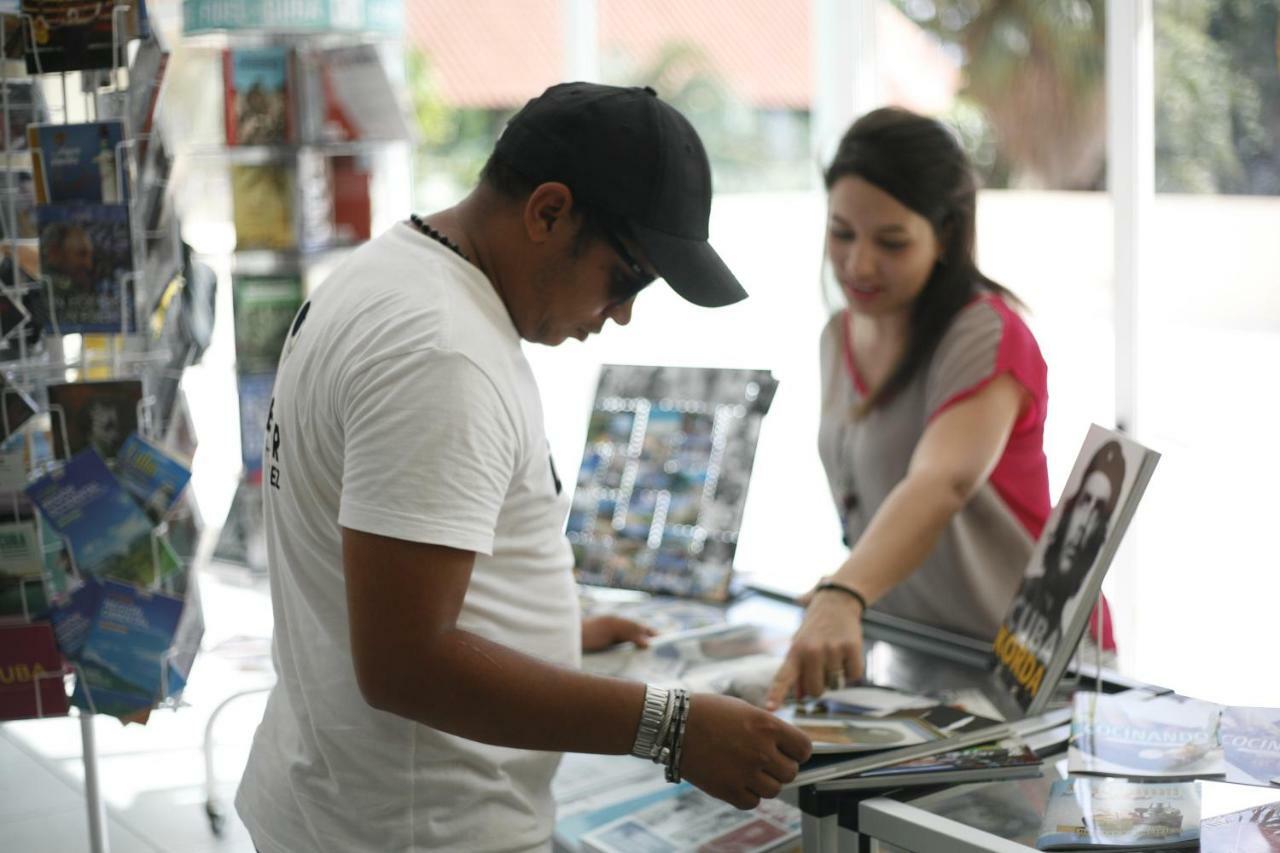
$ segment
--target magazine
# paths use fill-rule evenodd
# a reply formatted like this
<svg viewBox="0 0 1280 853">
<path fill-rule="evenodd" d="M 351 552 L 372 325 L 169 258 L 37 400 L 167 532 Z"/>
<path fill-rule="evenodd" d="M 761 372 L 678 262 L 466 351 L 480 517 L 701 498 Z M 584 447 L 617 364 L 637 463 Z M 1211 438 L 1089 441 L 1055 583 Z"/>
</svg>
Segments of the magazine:
<svg viewBox="0 0 1280 853">
<path fill-rule="evenodd" d="M 40 268 L 47 287 L 40 291 L 45 307 L 44 330 L 57 334 L 102 332 L 118 334 L 135 330 L 132 290 L 134 267 L 128 208 L 125 204 L 92 204 L 72 203 L 37 206 Z M 51 295 L 52 306 L 46 305 Z"/>
<path fill-rule="evenodd" d="M 1138 783 L 1112 779 L 1067 779 L 1054 782 L 1037 847 L 1042 850 L 1122 849 L 1126 850 L 1196 848 L 1199 838 L 1200 806 L 1198 783 Z"/>
<path fill-rule="evenodd" d="M 63 677 L 62 657 L 56 645 L 52 627 L 46 622 L 0 626 L 0 720 L 13 720 L 63 715 L 67 713 L 68 703 Z"/>
<path fill-rule="evenodd" d="M 1151 780 L 1178 780 L 1224 776 L 1225 768 L 1219 737 L 1220 705 L 1170 694 L 1153 696 L 1143 691 L 1136 690 L 1114 695 L 1080 691 L 1073 698 L 1072 736 L 1069 747 L 1069 772 L 1108 775 Z"/>
<path fill-rule="evenodd" d="M 159 523 L 176 505 L 192 474 L 188 468 L 134 432 L 124 442 L 118 456 L 117 475 L 122 485 L 134 498 L 154 523 Z"/>
<path fill-rule="evenodd" d="M 944 738 L 945 734 L 923 720 L 912 717 L 877 717 L 833 711 L 810 710 L 804 706 L 792 706 L 779 710 L 778 716 L 797 727 L 811 739 L 814 755 L 880 751 L 934 742 Z"/>
<path fill-rule="evenodd" d="M 36 200 L 41 204 L 62 204 L 76 202 L 111 205 L 127 203 L 124 155 L 120 147 L 125 137 L 123 121 L 110 120 L 73 124 L 32 124 L 27 130 L 32 155 Z"/>
<path fill-rule="evenodd" d="M 294 318 L 303 301 L 303 283 L 300 275 L 249 276 L 234 276 L 232 283 L 236 362 L 237 371 L 243 374 L 274 374 L 280 354 Z"/>
<path fill-rule="evenodd" d="M 296 247 L 294 224 L 293 175 L 289 166 L 282 164 L 248 165 L 233 163 L 230 168 L 233 212 L 237 250 L 260 249 L 288 250 Z"/>
<path fill-rule="evenodd" d="M 636 589 L 721 602 L 728 597 L 733 561 L 760 424 L 771 403 L 777 383 L 768 371 L 606 365 L 601 372 L 566 532 L 575 554 L 577 578 L 583 583 Z"/>
<path fill-rule="evenodd" d="M 33 32 L 25 53 L 27 72 L 32 74 L 110 68 L 117 64 L 113 57 L 113 20 L 118 24 L 119 30 L 115 37 L 122 50 L 130 39 L 145 37 L 149 31 L 143 3 L 136 0 L 102 0 L 78 3 L 61 0 L 21 0 L 21 13 L 31 16 L 33 30 L 38 26 L 38 35 Z M 125 7 L 129 11 L 121 16 L 113 15 L 117 7 Z"/>
<path fill-rule="evenodd" d="M 1027 716 L 1043 712 L 1083 633 L 1098 597 L 1104 577 L 1160 456 L 1120 433 L 1093 425 L 1089 431 L 1059 501 L 1051 513 L 1030 560 L 1020 588 L 994 642 L 998 677 Z"/>
<path fill-rule="evenodd" d="M 677 853 L 688 850 L 750 852 L 775 850 L 793 844 L 800 836 L 800 812 L 795 807 L 773 800 L 763 800 L 755 810 L 742 811 L 686 784 L 673 788 L 669 795 L 587 833 L 582 837 L 582 849 L 594 853 Z"/>
<path fill-rule="evenodd" d="M 77 672 L 76 687 L 71 700 L 76 706 L 122 718 L 153 706 L 169 692 L 169 654 L 183 609 L 183 599 L 111 580 L 102 581 L 101 601 L 76 656 Z"/>
<path fill-rule="evenodd" d="M 151 522 L 123 488 L 94 449 L 89 448 L 76 455 L 62 468 L 56 469 L 30 484 L 26 491 L 54 529 L 68 541 L 76 567 L 81 574 L 115 578 L 143 585 L 153 585 L 172 567 L 159 561 L 153 541 Z"/>
<path fill-rule="evenodd" d="M 411 132 L 374 44 L 362 44 L 322 50 L 301 52 L 298 58 L 299 74 L 304 95 L 303 101 L 308 107 L 303 136 L 310 142 L 399 141 L 411 139 Z"/>
<path fill-rule="evenodd" d="M 1041 776 L 1041 760 L 1021 738 L 1012 737 L 999 741 L 914 759 L 854 776 L 820 784 L 819 791 L 883 789 L 914 786 L 952 784 Z"/>
<path fill-rule="evenodd" d="M 1225 782 L 1255 785 L 1280 785 L 1280 709 L 1274 708 L 1228 706 L 1223 709 L 1220 734 L 1226 768 Z"/>
<path fill-rule="evenodd" d="M 293 128 L 289 49 L 283 45 L 249 49 L 241 48 L 224 50 L 223 69 L 226 141 L 228 145 L 277 145 L 293 141 Z"/>
<path fill-rule="evenodd" d="M 1200 827 L 1200 853 L 1280 853 L 1280 802 L 1270 803 L 1203 820 Z"/>
<path fill-rule="evenodd" d="M 48 398 L 53 420 L 53 451 L 56 458 L 67 459 L 92 446 L 104 460 L 114 460 L 127 439 L 138 427 L 138 408 L 143 396 L 142 383 L 138 380 L 109 380 L 77 383 L 55 383 L 48 386 Z"/>
</svg>

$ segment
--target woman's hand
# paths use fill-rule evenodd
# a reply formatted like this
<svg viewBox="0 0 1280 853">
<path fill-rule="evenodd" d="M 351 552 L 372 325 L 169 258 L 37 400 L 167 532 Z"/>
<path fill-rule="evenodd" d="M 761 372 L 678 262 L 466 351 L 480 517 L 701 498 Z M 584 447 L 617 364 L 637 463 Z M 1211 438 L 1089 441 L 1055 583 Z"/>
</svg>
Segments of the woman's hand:
<svg viewBox="0 0 1280 853">
<path fill-rule="evenodd" d="M 798 702 L 807 697 L 818 697 L 827 689 L 860 679 L 863 670 L 862 649 L 861 606 L 855 599 L 834 589 L 808 594 L 808 606 L 803 622 L 793 638 L 787 657 L 775 676 L 766 699 L 766 709 L 776 710 L 791 692 Z"/>
<path fill-rule="evenodd" d="M 582 652 L 591 652 L 601 651 L 619 643 L 630 642 L 641 648 L 647 648 L 649 641 L 656 633 L 653 629 L 635 621 L 616 616 L 605 615 L 584 619 L 582 623 Z"/>
</svg>

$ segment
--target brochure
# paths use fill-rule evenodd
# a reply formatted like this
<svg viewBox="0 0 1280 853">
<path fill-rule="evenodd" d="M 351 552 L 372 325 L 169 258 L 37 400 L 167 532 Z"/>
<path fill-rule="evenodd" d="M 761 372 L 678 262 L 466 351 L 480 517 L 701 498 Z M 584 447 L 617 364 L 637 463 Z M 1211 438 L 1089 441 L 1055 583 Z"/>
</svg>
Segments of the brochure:
<svg viewBox="0 0 1280 853">
<path fill-rule="evenodd" d="M 176 504 L 191 477 L 190 470 L 154 445 L 142 438 L 136 432 L 129 435 L 122 446 L 117 461 L 117 475 L 121 483 L 156 524 L 163 519 Z"/>
<path fill-rule="evenodd" d="M 1255 785 L 1280 785 L 1280 709 L 1274 708 L 1228 706 L 1223 709 L 1220 734 L 1223 747 L 1227 782 Z"/>
<path fill-rule="evenodd" d="M 1221 777 L 1226 773 L 1219 737 L 1220 705 L 1170 694 L 1156 695 L 1137 690 L 1120 694 L 1103 694 L 1081 691 L 1076 693 L 1073 702 L 1072 735 L 1069 748 L 1069 772 L 1118 776 L 1134 779 L 1169 780 Z"/>
<path fill-rule="evenodd" d="M 29 144 L 32 149 L 36 199 L 40 204 L 88 203 L 102 205 L 127 204 L 125 154 L 120 147 L 125 137 L 123 121 L 113 120 L 71 124 L 31 124 L 27 129 Z"/>
<path fill-rule="evenodd" d="M 1037 847 L 1042 850 L 1122 849 L 1126 850 L 1195 848 L 1198 844 L 1200 816 L 1199 787 L 1197 783 L 1137 783 L 1114 779 L 1068 779 L 1054 782 Z"/>
</svg>

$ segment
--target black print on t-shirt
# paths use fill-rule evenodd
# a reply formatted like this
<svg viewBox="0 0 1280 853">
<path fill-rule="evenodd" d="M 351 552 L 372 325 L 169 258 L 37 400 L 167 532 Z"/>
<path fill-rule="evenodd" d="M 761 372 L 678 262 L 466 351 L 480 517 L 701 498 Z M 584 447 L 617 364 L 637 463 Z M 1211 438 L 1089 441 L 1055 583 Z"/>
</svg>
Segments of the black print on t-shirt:
<svg viewBox="0 0 1280 853">
<path fill-rule="evenodd" d="M 300 308 L 290 331 L 290 338 L 297 335 L 306 318 L 310 308 L 310 302 L 308 301 Z"/>
<path fill-rule="evenodd" d="M 264 449 L 264 457 L 269 456 L 271 461 L 269 479 L 270 485 L 279 490 L 280 474 L 278 465 L 280 444 L 281 440 L 279 424 L 274 418 L 274 397 L 272 397 L 269 407 L 266 429 L 266 445 Z"/>
<path fill-rule="evenodd" d="M 558 497 L 562 492 L 562 483 L 556 470 L 553 457 L 549 454 L 548 458 L 556 494 Z"/>
</svg>

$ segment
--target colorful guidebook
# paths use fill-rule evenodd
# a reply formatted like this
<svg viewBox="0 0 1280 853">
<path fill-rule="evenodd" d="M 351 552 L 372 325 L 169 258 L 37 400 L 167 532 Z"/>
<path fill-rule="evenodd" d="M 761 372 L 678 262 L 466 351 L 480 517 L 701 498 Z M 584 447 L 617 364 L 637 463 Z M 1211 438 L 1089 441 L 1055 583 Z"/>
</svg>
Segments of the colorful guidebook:
<svg viewBox="0 0 1280 853">
<path fill-rule="evenodd" d="M 154 522 L 158 522 L 166 516 L 176 504 L 191 477 L 190 469 L 135 433 L 130 434 L 122 446 L 117 457 L 117 475 L 121 483 Z"/>
<path fill-rule="evenodd" d="M 1280 853 L 1280 801 L 1202 820 L 1200 830 L 1200 853 Z"/>
<path fill-rule="evenodd" d="M 60 333 L 113 333 L 132 332 L 135 328 L 133 305 L 133 274 L 135 270 L 130 230 L 128 205 L 69 203 L 37 206 L 41 275 L 47 280 L 46 301 L 51 294 L 53 305 L 45 307 L 44 327 L 46 331 Z"/>
<path fill-rule="evenodd" d="M 230 49 L 223 52 L 223 66 L 226 140 L 228 145 L 270 145 L 291 142 L 293 138 L 289 48 L 281 46 Z"/>
<path fill-rule="evenodd" d="M 152 585 L 173 568 L 160 561 L 153 539 L 151 522 L 121 485 L 96 450 L 89 448 L 74 456 L 66 465 L 47 474 L 29 485 L 26 491 L 55 530 L 67 539 L 77 568 L 82 575 L 89 574 L 100 578 L 111 577 L 143 585 Z"/>
<path fill-rule="evenodd" d="M 127 204 L 125 154 L 121 147 L 125 135 L 123 121 L 110 120 L 73 124 L 32 124 L 27 130 L 34 171 L 36 199 L 41 204 L 87 203 L 94 204 Z"/>
<path fill-rule="evenodd" d="M 182 599 L 111 580 L 104 581 L 101 602 L 77 656 L 77 685 L 71 701 L 78 707 L 115 716 L 127 716 L 155 705 L 169 693 L 170 653 L 184 604 Z"/>
<path fill-rule="evenodd" d="M 1122 434 L 1094 425 L 1089 431 L 1060 499 L 1049 517 L 1030 560 L 1021 585 L 994 641 L 998 679 L 1027 716 L 1044 711 L 1088 624 L 1105 575 L 1160 456 Z"/>
<path fill-rule="evenodd" d="M 275 372 L 282 349 L 295 315 L 303 302 L 303 286 L 301 275 L 246 276 L 235 276 L 232 283 L 236 360 L 237 371 L 246 374 L 263 374 Z"/>
<path fill-rule="evenodd" d="M 143 395 L 142 383 L 138 380 L 109 380 L 105 381 L 49 384 L 48 394 L 51 411 L 60 411 L 61 415 L 53 418 L 53 451 L 57 458 L 66 459 L 89 447 L 95 449 L 104 460 L 114 460 L 127 439 L 138 428 L 138 407 Z"/>
<path fill-rule="evenodd" d="M 1223 709 L 1220 733 L 1226 767 L 1226 782 L 1255 785 L 1280 785 L 1280 708 L 1228 706 Z"/>
<path fill-rule="evenodd" d="M 1048 851 L 1067 850 L 1118 849 L 1128 850 L 1197 848 L 1200 831 L 1200 800 L 1198 783 L 1138 783 L 1113 779 L 1068 779 L 1053 783 L 1047 809 L 1036 845 L 1038 849 Z"/>
<path fill-rule="evenodd" d="M 62 657 L 56 645 L 52 628 L 46 621 L 29 624 L 0 625 L 0 720 L 13 720 L 64 715 L 68 709 L 68 701 L 64 685 Z"/>
<path fill-rule="evenodd" d="M 1081 691 L 1074 694 L 1072 734 L 1069 746 L 1069 772 L 1152 780 L 1184 780 L 1224 776 L 1225 768 L 1219 737 L 1221 707 L 1215 704 L 1170 694 L 1154 696 L 1144 691 L 1135 690 L 1120 694 L 1103 694 Z"/>
</svg>

